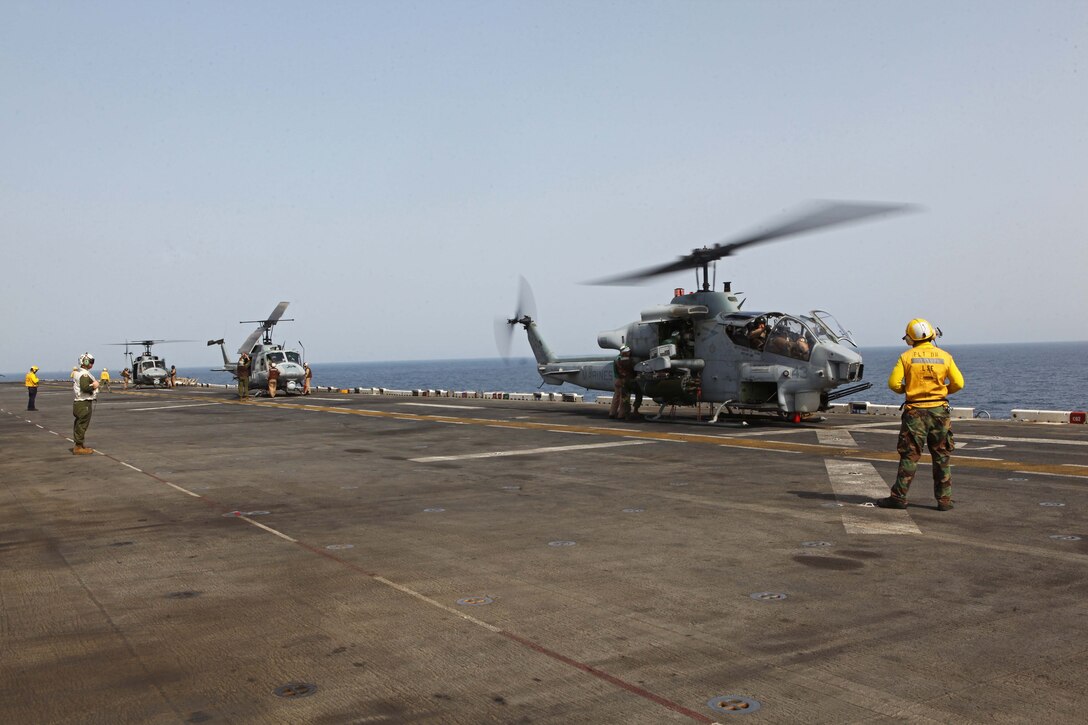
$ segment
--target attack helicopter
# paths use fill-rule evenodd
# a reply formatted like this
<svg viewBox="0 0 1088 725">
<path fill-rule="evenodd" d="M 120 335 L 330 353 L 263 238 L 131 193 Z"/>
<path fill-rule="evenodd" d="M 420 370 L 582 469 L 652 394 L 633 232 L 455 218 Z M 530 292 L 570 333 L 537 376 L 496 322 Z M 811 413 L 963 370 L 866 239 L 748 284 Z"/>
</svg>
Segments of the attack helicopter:
<svg viewBox="0 0 1088 725">
<path fill-rule="evenodd" d="M 277 390 L 286 393 L 302 393 L 304 386 L 304 360 L 299 352 L 274 343 L 271 336 L 273 327 L 279 322 L 295 321 L 291 319 L 281 319 L 290 302 L 283 301 L 278 304 L 266 320 L 243 321 L 239 324 L 257 324 L 258 326 L 238 348 L 237 355 L 248 353 L 251 359 L 251 370 L 249 384 L 251 390 L 268 391 L 268 370 L 271 365 L 276 365 L 280 372 Z M 208 340 L 207 346 L 220 345 L 224 366 L 213 370 L 229 372 L 237 377 L 236 371 L 238 358 L 232 361 L 226 352 L 224 339 Z"/>
<path fill-rule="evenodd" d="M 189 340 L 154 340 L 127 341 L 122 343 L 109 343 L 109 345 L 125 346 L 125 354 L 132 377 L 132 383 L 137 387 L 163 387 L 169 385 L 169 367 L 164 358 L 153 354 L 151 348 L 157 344 L 165 344 L 181 342 L 193 342 Z M 128 349 L 134 346 L 143 346 L 143 352 L 137 355 Z"/>
<path fill-rule="evenodd" d="M 908 205 L 849 202 L 823 202 L 763 231 L 698 249 L 667 264 L 588 283 L 613 285 L 637 283 L 657 276 L 690 269 L 701 270 L 701 289 L 689 292 L 677 287 L 670 303 L 643 310 L 640 320 L 598 335 L 598 344 L 602 349 L 629 350 L 640 390 L 660 406 L 655 419 L 660 419 L 667 406 L 711 403 L 710 423 L 717 422 L 722 411 L 771 413 L 798 422 L 804 415 L 827 410 L 832 401 L 871 388 L 871 383 L 863 382 L 864 364 L 856 343 L 831 314 L 817 309 L 803 314 L 745 311 L 727 281 L 721 291 L 713 290 L 708 271 L 709 265 L 742 249 L 781 238 L 911 209 Z M 613 356 L 556 357 L 545 343 L 528 308 L 531 303 L 531 293 L 523 278 L 516 315 L 506 320 L 507 347 L 515 324 L 524 327 L 543 383 L 557 385 L 567 383 L 595 390 L 614 390 Z"/>
</svg>

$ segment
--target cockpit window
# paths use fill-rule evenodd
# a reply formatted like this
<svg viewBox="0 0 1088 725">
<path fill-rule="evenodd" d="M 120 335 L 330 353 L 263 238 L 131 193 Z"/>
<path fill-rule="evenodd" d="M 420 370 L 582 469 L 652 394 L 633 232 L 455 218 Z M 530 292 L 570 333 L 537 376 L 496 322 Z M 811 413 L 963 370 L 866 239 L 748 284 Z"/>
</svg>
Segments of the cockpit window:
<svg viewBox="0 0 1088 725">
<path fill-rule="evenodd" d="M 273 352 L 267 354 L 267 361 L 270 363 L 276 363 L 276 364 L 284 362 L 284 357 L 283 353 L 279 352 Z"/>
<path fill-rule="evenodd" d="M 820 337 L 836 343 L 844 342 L 856 348 L 857 344 L 853 340 L 850 333 L 839 323 L 835 317 L 828 312 L 820 310 L 812 310 L 809 317 L 804 317 L 805 321 L 809 323 Z"/>
<path fill-rule="evenodd" d="M 286 357 L 289 362 L 295 363 L 301 365 L 301 359 L 299 353 L 291 351 L 286 352 Z"/>
<path fill-rule="evenodd" d="M 725 325 L 727 334 L 734 344 L 756 350 L 762 351 L 767 341 L 769 332 L 775 327 L 781 317 L 781 313 L 733 313 L 720 319 Z"/>
<path fill-rule="evenodd" d="M 816 342 L 815 336 L 800 319 L 789 317 L 782 317 L 772 331 L 767 339 L 765 349 L 769 353 L 778 354 L 805 361 L 809 360 L 812 349 Z"/>
</svg>

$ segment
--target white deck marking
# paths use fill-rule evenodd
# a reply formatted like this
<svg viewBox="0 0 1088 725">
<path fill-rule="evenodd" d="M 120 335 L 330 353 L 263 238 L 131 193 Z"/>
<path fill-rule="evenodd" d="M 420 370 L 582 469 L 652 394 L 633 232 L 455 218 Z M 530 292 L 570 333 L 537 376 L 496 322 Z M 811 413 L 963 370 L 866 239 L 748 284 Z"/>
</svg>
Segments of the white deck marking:
<svg viewBox="0 0 1088 725">
<path fill-rule="evenodd" d="M 299 541 L 270 527 L 260 523 L 244 515 L 239 515 L 235 518 L 241 519 L 259 528 L 275 535 L 292 543 L 297 543 Z"/>
<path fill-rule="evenodd" d="M 853 438 L 848 430 L 840 429 L 819 429 L 817 433 L 818 442 L 823 445 L 846 447 L 857 447 L 857 443 Z"/>
<path fill-rule="evenodd" d="M 853 460 L 824 459 L 830 481 L 836 497 L 845 498 L 865 497 L 874 499 L 887 497 L 888 487 L 872 464 Z M 854 502 L 850 500 L 842 510 L 843 525 L 848 534 L 921 534 L 920 530 L 910 517 L 907 510 L 861 508 L 850 504 Z"/>
<path fill-rule="evenodd" d="M 167 485 L 179 491 L 192 497 L 199 498 L 203 497 L 199 494 L 195 493 L 175 484 L 168 481 L 162 481 Z"/>
<path fill-rule="evenodd" d="M 129 412 L 146 411 L 180 408 L 186 408 L 216 405 L 223 404 L 217 401 L 215 402 L 182 404 L 145 408 L 137 408 L 129 409 Z"/>
<path fill-rule="evenodd" d="M 435 456 L 409 459 L 413 462 L 433 462 L 504 457 L 579 450 L 595 449 L 646 444 L 656 442 L 639 439 L 596 444 L 573 445 L 516 450 L 445 456 Z"/>
<path fill-rule="evenodd" d="M 402 405 L 422 407 L 443 408 L 453 409 L 472 410 L 481 409 L 483 406 L 477 406 L 457 405 L 433 403 L 425 403 L 406 402 L 398 404 Z"/>
<path fill-rule="evenodd" d="M 122 465 L 128 467 L 133 470 L 142 473 L 144 472 L 140 469 L 125 462 L 121 461 Z"/>
</svg>

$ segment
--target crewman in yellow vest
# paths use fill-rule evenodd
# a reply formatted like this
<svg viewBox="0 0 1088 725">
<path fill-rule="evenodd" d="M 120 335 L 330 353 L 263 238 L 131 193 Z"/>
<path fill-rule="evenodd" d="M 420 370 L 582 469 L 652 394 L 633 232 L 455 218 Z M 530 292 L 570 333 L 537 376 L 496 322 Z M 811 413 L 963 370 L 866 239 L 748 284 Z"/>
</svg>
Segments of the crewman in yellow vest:
<svg viewBox="0 0 1088 725">
<path fill-rule="evenodd" d="M 939 512 L 953 509 L 950 457 L 954 447 L 947 396 L 964 388 L 964 379 L 951 354 L 935 346 L 933 342 L 942 333 L 923 318 L 915 318 L 907 325 L 904 340 L 913 347 L 899 357 L 888 379 L 889 389 L 906 396 L 897 450 L 900 455 L 897 477 L 890 496 L 876 502 L 882 508 L 906 509 L 907 495 L 925 444 L 931 453 L 935 497 Z"/>
<path fill-rule="evenodd" d="M 108 369 L 103 368 L 100 377 L 100 387 L 104 388 L 108 392 L 112 392 L 110 383 L 111 379 L 109 374 Z"/>
<path fill-rule="evenodd" d="M 28 411 L 37 411 L 35 403 L 40 380 L 36 374 L 39 369 L 39 366 L 32 366 L 25 377 L 25 383 L 28 393 Z"/>
</svg>

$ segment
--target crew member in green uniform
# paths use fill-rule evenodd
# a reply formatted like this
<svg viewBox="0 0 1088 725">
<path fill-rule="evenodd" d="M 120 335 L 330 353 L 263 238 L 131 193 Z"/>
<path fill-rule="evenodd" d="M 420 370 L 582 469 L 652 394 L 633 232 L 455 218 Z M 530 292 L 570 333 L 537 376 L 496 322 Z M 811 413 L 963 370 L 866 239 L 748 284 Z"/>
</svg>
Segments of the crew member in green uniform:
<svg viewBox="0 0 1088 725">
<path fill-rule="evenodd" d="M 947 396 L 964 388 L 964 378 L 949 353 L 936 347 L 932 341 L 941 333 L 925 319 L 915 318 L 907 325 L 904 339 L 913 347 L 900 356 L 888 379 L 888 388 L 897 393 L 905 393 L 906 398 L 897 448 L 900 458 L 897 477 L 890 496 L 876 502 L 882 508 L 906 509 L 909 488 L 916 471 L 923 445 L 927 445 L 932 458 L 932 472 L 938 511 L 953 509 L 950 457 L 954 447 Z"/>
<path fill-rule="evenodd" d="M 75 396 L 73 406 L 74 423 L 73 434 L 74 445 L 72 452 L 77 455 L 94 453 L 93 449 L 84 446 L 86 432 L 89 426 L 99 385 L 90 370 L 94 363 L 94 356 L 89 353 L 84 353 L 79 360 L 80 368 L 73 381 L 73 391 Z"/>
</svg>

